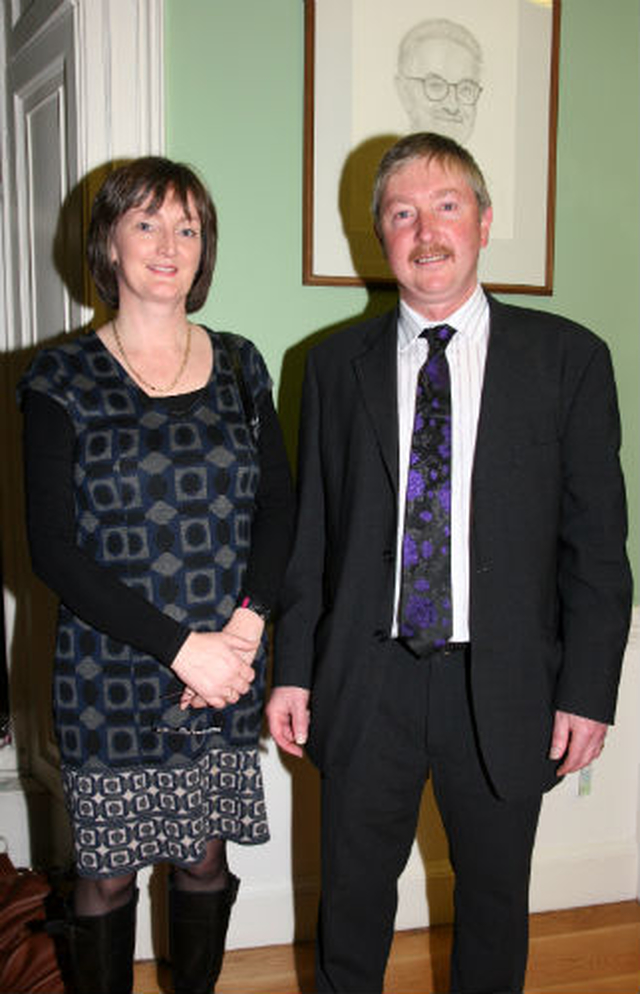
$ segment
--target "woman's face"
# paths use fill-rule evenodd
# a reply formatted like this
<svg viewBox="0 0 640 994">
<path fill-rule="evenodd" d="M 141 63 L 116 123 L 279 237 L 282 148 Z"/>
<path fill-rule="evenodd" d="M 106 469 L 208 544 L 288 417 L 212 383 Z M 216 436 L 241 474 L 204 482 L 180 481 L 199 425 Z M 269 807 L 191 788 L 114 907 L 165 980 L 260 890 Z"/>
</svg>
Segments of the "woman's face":
<svg viewBox="0 0 640 994">
<path fill-rule="evenodd" d="M 109 250 L 118 283 L 120 309 L 132 301 L 184 306 L 198 270 L 202 252 L 201 224 L 192 198 L 188 197 L 187 212 L 173 190 L 169 189 L 162 204 L 155 212 L 150 211 L 151 196 L 147 202 L 126 212 L 117 223 L 112 236 Z"/>
</svg>

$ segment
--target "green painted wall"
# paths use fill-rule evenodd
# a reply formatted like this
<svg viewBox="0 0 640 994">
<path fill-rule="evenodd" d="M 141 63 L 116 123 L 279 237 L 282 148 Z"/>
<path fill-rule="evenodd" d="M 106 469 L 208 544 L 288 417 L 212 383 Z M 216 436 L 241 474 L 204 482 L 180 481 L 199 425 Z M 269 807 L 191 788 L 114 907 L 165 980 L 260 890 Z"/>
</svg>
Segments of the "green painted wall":
<svg viewBox="0 0 640 994">
<path fill-rule="evenodd" d="M 232 329 L 257 341 L 279 387 L 278 400 L 290 448 L 294 448 L 299 381 L 305 341 L 320 332 L 390 305 L 389 293 L 370 294 L 359 288 L 303 287 L 301 278 L 303 71 L 303 0 L 166 0 L 166 95 L 167 155 L 194 163 L 209 185 L 219 210 L 221 231 L 219 262 L 212 292 L 201 317 L 218 328 Z M 610 343 L 616 368 L 624 430 L 623 454 L 631 516 L 630 550 L 637 576 L 640 437 L 638 398 L 640 363 L 639 59 L 640 17 L 638 0 L 562 0 L 555 287 L 551 297 L 511 296 L 510 301 L 560 312 L 592 327 Z"/>
</svg>

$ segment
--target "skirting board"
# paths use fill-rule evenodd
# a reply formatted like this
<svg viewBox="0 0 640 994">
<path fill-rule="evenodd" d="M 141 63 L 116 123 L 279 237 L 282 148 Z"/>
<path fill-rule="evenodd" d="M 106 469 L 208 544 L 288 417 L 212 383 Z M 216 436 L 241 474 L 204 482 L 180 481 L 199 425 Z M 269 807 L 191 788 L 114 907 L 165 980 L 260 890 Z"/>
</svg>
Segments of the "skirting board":
<svg viewBox="0 0 640 994">
<path fill-rule="evenodd" d="M 618 847 L 610 846 L 605 853 L 599 846 L 578 854 L 558 853 L 555 858 L 545 858 L 534 863 L 531 893 L 531 911 L 536 912 L 635 899 L 638 861 L 637 845 L 622 845 Z M 293 894 L 288 885 L 271 888 L 243 887 L 231 923 L 228 941 L 229 948 L 244 948 L 306 940 L 313 937 L 317 912 L 318 880 L 299 881 L 295 891 L 295 909 Z M 453 876 L 448 862 L 440 861 L 428 867 L 427 877 L 414 873 L 404 874 L 399 885 L 399 901 L 396 925 L 397 929 L 411 929 L 452 920 Z"/>
</svg>

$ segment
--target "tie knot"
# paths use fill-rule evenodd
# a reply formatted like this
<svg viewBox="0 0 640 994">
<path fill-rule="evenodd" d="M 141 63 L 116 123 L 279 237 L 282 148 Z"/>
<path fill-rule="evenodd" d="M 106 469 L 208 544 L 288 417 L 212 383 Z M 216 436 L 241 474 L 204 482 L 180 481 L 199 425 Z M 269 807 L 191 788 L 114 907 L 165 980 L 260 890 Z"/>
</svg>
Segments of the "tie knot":
<svg viewBox="0 0 640 994">
<path fill-rule="evenodd" d="M 426 338 L 429 346 L 430 354 L 441 353 L 443 354 L 449 342 L 457 330 L 446 323 L 424 329 L 422 336 Z"/>
</svg>

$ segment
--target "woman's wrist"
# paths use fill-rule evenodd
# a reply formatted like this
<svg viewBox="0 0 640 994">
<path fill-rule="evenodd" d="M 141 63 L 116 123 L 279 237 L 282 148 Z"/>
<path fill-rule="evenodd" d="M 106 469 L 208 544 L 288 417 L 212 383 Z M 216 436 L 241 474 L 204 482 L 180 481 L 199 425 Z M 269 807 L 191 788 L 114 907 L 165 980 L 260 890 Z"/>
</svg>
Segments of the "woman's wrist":
<svg viewBox="0 0 640 994">
<path fill-rule="evenodd" d="M 248 594 L 243 593 L 239 598 L 236 607 L 252 611 L 256 614 L 266 623 L 270 620 L 270 609 L 260 599 Z"/>
<path fill-rule="evenodd" d="M 241 636 L 253 641 L 258 642 L 262 636 L 265 625 L 265 621 L 263 617 L 248 607 L 237 606 L 225 628 Z"/>
</svg>

